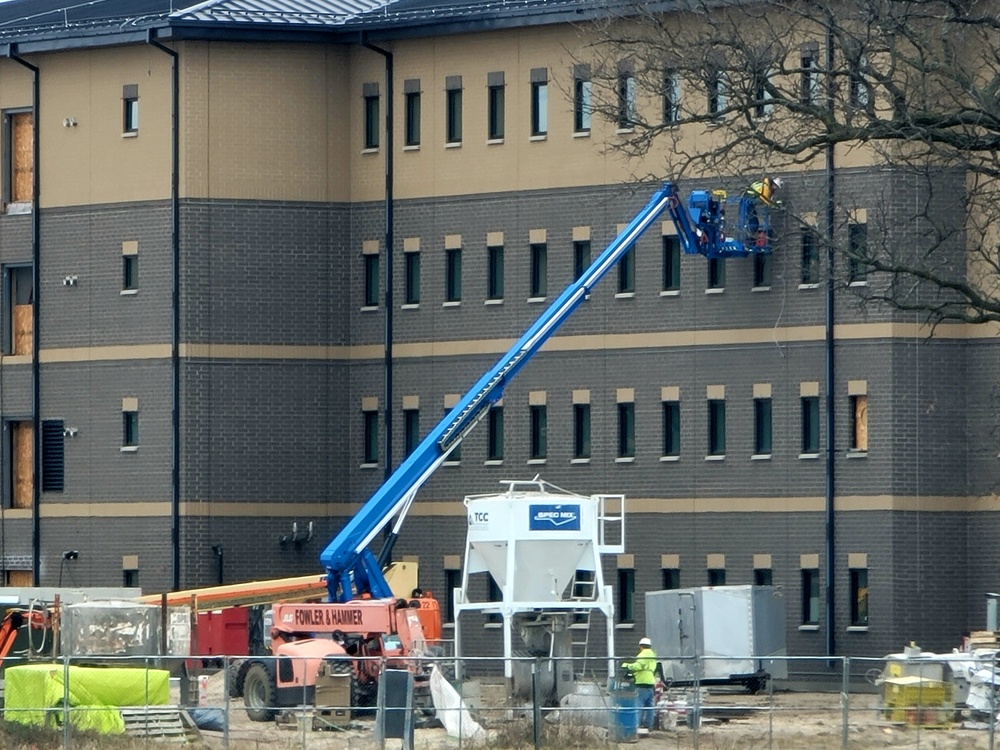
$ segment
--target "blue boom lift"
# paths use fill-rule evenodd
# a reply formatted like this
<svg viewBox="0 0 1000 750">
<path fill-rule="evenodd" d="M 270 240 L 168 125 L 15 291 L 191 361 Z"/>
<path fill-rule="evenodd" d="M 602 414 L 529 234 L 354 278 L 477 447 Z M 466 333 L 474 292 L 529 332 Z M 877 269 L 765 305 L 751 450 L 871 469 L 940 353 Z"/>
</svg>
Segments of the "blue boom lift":
<svg viewBox="0 0 1000 750">
<path fill-rule="evenodd" d="M 709 258 L 738 257 L 771 252 L 769 208 L 760 198 L 749 195 L 728 202 L 736 206 L 736 226 L 730 231 L 726 222 L 726 194 L 722 191 L 692 191 L 687 210 L 682 205 L 675 185 L 667 182 L 633 220 L 582 274 L 548 307 L 499 361 L 478 380 L 363 506 L 322 552 L 320 559 L 327 573 L 330 602 L 346 602 L 363 593 L 379 599 L 394 596 L 382 572 L 388 563 L 394 541 L 418 490 L 468 433 L 488 411 L 488 407 L 500 399 L 507 384 L 555 332 L 665 209 L 675 224 L 684 253 L 704 255 Z M 395 516 L 395 523 L 377 558 L 368 547 Z"/>
</svg>

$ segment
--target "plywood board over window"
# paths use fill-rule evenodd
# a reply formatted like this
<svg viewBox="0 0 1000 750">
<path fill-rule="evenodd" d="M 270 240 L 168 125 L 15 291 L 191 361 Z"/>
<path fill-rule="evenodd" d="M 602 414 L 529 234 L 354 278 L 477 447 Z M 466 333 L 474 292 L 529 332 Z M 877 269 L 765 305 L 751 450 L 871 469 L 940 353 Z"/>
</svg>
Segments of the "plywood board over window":
<svg viewBox="0 0 1000 750">
<path fill-rule="evenodd" d="M 33 195 L 34 170 L 33 157 L 33 116 L 31 112 L 19 112 L 11 115 L 11 153 L 12 157 L 11 170 L 11 202 L 31 202 Z"/>
<path fill-rule="evenodd" d="M 5 585 L 11 587 L 28 587 L 33 586 L 33 574 L 32 570 L 10 570 L 9 568 L 6 572 L 6 578 Z"/>
<path fill-rule="evenodd" d="M 33 312 L 31 304 L 20 304 L 13 307 L 13 324 L 14 332 L 12 353 L 16 355 L 28 355 L 32 353 L 33 328 Z"/>
<path fill-rule="evenodd" d="M 868 452 L 868 410 L 867 395 L 856 395 L 851 397 L 853 413 L 853 434 L 852 449 L 857 451 Z"/>
<path fill-rule="evenodd" d="M 17 422 L 11 424 L 12 434 L 12 452 L 13 456 L 12 487 L 12 504 L 14 508 L 28 509 L 32 508 L 33 492 L 33 456 L 34 440 L 32 424 L 28 422 Z"/>
</svg>

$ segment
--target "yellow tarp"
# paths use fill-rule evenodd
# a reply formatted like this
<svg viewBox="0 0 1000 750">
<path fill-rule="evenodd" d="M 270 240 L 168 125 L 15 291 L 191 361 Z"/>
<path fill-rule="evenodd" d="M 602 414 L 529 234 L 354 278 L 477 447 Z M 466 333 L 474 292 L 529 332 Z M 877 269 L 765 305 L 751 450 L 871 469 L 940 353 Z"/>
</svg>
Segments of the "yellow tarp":
<svg viewBox="0 0 1000 750">
<path fill-rule="evenodd" d="M 118 706 L 166 705 L 169 701 L 169 672 L 162 670 L 135 668 L 103 668 L 70 666 L 68 670 L 70 721 L 75 727 L 110 734 L 124 733 L 124 724 Z M 5 671 L 4 718 L 17 723 L 54 726 L 63 722 L 63 713 L 65 667 L 61 664 L 29 664 L 9 668 Z"/>
</svg>

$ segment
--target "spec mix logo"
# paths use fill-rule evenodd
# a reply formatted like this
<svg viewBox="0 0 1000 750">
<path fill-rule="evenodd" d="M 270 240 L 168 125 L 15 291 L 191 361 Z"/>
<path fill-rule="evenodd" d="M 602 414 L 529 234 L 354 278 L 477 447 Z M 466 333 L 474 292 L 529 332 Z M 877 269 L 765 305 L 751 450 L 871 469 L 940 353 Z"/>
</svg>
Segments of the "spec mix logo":
<svg viewBox="0 0 1000 750">
<path fill-rule="evenodd" d="M 529 510 L 529 531 L 541 530 L 580 531 L 580 505 L 530 505 Z"/>
</svg>

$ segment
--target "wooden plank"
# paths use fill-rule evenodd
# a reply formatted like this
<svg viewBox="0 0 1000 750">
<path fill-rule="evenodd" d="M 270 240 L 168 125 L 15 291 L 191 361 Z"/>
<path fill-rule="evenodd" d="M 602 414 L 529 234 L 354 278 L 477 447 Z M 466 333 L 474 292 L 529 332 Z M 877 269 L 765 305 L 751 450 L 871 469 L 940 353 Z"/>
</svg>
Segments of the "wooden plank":
<svg viewBox="0 0 1000 750">
<path fill-rule="evenodd" d="M 33 331 L 33 310 L 31 304 L 14 305 L 13 312 L 13 355 L 32 355 Z"/>
<path fill-rule="evenodd" d="M 33 494 L 33 455 L 34 445 L 32 424 L 28 422 L 20 422 L 12 424 L 13 453 L 14 459 L 13 484 L 13 508 L 28 509 L 32 508 Z"/>
<path fill-rule="evenodd" d="M 31 112 L 14 113 L 11 117 L 12 160 L 12 173 L 11 202 L 30 202 L 33 197 L 34 168 L 33 161 L 33 116 Z"/>
</svg>

